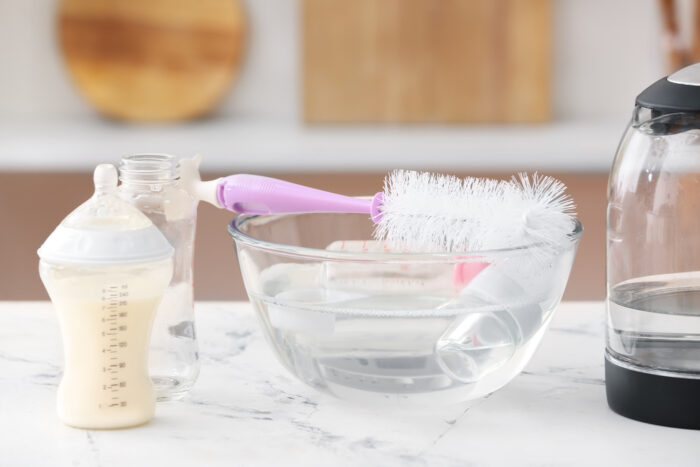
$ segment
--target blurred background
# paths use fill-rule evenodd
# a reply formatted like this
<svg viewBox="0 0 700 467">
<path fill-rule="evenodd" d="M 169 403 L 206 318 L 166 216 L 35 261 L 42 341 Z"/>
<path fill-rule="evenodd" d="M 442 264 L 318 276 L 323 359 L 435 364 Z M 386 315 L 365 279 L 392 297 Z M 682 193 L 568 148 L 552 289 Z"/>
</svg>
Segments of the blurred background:
<svg viewBox="0 0 700 467">
<path fill-rule="evenodd" d="M 207 178 L 242 172 L 270 175 L 350 195 L 368 195 L 380 190 L 384 174 L 395 167 L 504 178 L 519 170 L 538 171 L 562 178 L 576 201 L 585 232 L 565 299 L 601 299 L 604 295 L 604 233 L 607 172 L 638 93 L 655 80 L 686 63 L 699 61 L 695 24 L 700 13 L 695 1 L 617 0 L 105 0 L 1 0 L 0 11 L 0 261 L 3 265 L 0 300 L 47 299 L 38 277 L 36 249 L 63 217 L 91 194 L 91 171 L 97 163 L 117 163 L 124 154 L 153 152 L 203 156 L 202 171 Z M 226 225 L 233 215 L 201 204 L 195 255 L 195 297 L 199 300 L 245 298 Z"/>
</svg>

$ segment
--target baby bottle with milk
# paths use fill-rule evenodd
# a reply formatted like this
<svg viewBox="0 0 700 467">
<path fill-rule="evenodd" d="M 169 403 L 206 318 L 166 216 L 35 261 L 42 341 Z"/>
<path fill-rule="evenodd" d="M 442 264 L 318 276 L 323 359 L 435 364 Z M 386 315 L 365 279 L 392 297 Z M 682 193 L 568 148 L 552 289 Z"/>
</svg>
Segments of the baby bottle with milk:
<svg viewBox="0 0 700 467">
<path fill-rule="evenodd" d="M 112 165 L 99 165 L 94 172 L 95 194 L 65 218 L 39 249 L 41 278 L 57 312 L 62 335 L 65 365 L 57 396 L 57 413 L 63 422 L 74 427 L 96 429 L 118 428 L 145 424 L 153 417 L 156 397 L 148 372 L 148 352 L 151 329 L 156 309 L 171 279 L 173 249 L 164 236 L 145 215 L 117 196 L 117 171 Z"/>
</svg>

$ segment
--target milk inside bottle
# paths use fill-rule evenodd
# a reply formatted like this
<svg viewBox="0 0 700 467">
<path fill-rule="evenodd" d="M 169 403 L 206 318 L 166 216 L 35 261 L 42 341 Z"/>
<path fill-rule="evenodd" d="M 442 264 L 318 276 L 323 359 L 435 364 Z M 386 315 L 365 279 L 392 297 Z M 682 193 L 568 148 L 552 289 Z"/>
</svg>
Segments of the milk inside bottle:
<svg viewBox="0 0 700 467">
<path fill-rule="evenodd" d="M 116 195 L 117 173 L 112 165 L 100 165 L 94 170 L 95 195 L 65 218 L 39 249 L 41 278 L 57 312 L 62 335 L 65 366 L 57 397 L 57 410 L 60 420 L 69 425 L 82 428 L 119 428 L 142 424 L 153 418 L 155 407 L 155 393 L 148 374 L 148 345 L 155 311 L 172 276 L 172 247 L 147 217 Z"/>
</svg>

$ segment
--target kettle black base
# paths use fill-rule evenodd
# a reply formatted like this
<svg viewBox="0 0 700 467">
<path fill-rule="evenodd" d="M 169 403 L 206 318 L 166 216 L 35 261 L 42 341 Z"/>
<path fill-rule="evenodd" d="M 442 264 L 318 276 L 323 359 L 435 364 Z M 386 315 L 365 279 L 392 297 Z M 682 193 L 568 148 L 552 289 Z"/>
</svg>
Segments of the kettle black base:
<svg viewBox="0 0 700 467">
<path fill-rule="evenodd" d="M 641 372 L 619 366 L 609 360 L 606 355 L 605 364 L 606 394 L 609 407 L 617 413 L 629 418 L 648 423 L 672 427 L 691 429 L 700 429 L 700 379 L 694 379 L 664 376 Z"/>
</svg>

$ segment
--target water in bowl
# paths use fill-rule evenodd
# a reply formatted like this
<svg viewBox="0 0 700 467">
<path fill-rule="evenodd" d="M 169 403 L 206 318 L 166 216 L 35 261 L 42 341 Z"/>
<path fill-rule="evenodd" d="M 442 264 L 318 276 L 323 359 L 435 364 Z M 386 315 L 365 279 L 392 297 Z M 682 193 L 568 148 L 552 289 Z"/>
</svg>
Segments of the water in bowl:
<svg viewBox="0 0 700 467">
<path fill-rule="evenodd" d="M 385 287 L 381 290 L 365 290 L 334 288 L 334 284 L 298 281 L 305 273 L 304 268 L 287 266 L 267 275 L 260 294 L 251 293 L 251 299 L 263 324 L 267 337 L 284 366 L 307 384 L 342 398 L 365 402 L 435 403 L 435 393 L 440 391 L 439 402 L 447 404 L 460 402 L 484 396 L 503 386 L 521 371 L 540 341 L 552 312 L 536 303 L 521 304 L 516 308 L 489 303 L 474 298 L 414 293 L 412 288 L 401 290 Z"/>
</svg>

